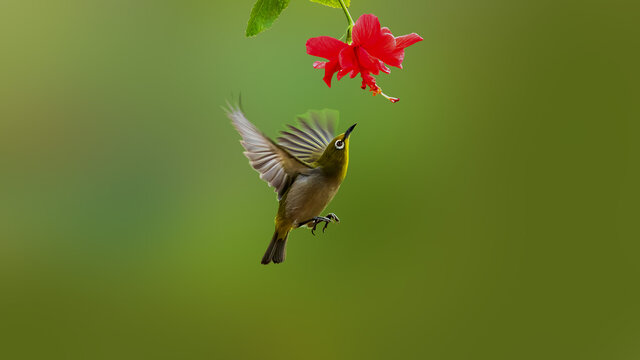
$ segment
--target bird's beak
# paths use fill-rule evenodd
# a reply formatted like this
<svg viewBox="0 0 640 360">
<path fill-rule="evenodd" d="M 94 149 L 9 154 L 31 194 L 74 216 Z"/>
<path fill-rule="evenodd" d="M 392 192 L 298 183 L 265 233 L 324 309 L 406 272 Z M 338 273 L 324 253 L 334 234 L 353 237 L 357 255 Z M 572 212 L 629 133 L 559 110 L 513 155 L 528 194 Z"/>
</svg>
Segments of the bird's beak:
<svg viewBox="0 0 640 360">
<path fill-rule="evenodd" d="M 344 140 L 346 140 L 357 124 L 357 123 L 353 125 L 347 129 L 344 136 Z"/>
</svg>

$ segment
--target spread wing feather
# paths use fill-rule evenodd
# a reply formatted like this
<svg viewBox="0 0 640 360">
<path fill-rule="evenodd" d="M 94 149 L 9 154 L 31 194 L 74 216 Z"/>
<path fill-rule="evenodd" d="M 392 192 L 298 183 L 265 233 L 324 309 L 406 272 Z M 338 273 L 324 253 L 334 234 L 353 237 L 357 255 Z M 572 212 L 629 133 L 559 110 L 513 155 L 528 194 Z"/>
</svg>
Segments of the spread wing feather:
<svg viewBox="0 0 640 360">
<path fill-rule="evenodd" d="M 269 185 L 273 187 L 278 194 L 278 199 L 281 199 L 296 176 L 309 170 L 310 166 L 299 160 L 282 146 L 275 143 L 263 134 L 248 120 L 240 109 L 229 105 L 229 109 L 225 109 L 234 126 L 240 134 L 242 138 L 241 143 L 245 150 L 244 154 L 249 160 L 252 167 L 260 173 L 260 178 L 266 181 Z"/>
<path fill-rule="evenodd" d="M 278 139 L 278 143 L 290 153 L 297 158 L 307 163 L 312 163 L 318 160 L 322 155 L 326 148 L 335 136 L 335 130 L 338 118 L 338 111 L 325 109 L 321 111 L 311 111 L 297 117 L 300 124 L 299 127 L 288 125 L 289 131 L 283 131 Z"/>
</svg>

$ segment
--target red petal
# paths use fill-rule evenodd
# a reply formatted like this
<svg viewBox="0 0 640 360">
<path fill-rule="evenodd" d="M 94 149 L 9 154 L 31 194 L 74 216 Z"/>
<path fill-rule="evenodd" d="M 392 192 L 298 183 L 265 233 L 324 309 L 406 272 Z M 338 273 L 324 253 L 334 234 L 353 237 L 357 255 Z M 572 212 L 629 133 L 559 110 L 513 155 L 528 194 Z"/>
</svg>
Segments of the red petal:
<svg viewBox="0 0 640 360">
<path fill-rule="evenodd" d="M 378 66 L 381 71 L 387 74 L 390 74 L 390 69 L 386 66 L 385 65 L 382 61 L 378 60 Z"/>
<path fill-rule="evenodd" d="M 354 45 L 360 45 L 366 49 L 369 54 L 386 62 L 387 55 L 396 50 L 396 43 L 395 39 L 388 28 L 381 29 L 379 21 L 375 15 L 369 14 L 365 14 L 360 17 L 353 29 L 353 33 Z M 397 61 L 392 58 L 388 59 L 393 63 L 389 64 L 396 66 L 400 65 Z"/>
<path fill-rule="evenodd" d="M 316 69 L 318 69 L 325 68 L 326 62 L 318 61 L 317 61 L 313 63 L 313 67 Z"/>
<path fill-rule="evenodd" d="M 358 46 L 357 51 L 357 57 L 358 63 L 362 72 L 367 71 L 372 73 L 375 75 L 379 74 L 379 67 L 378 65 L 379 61 L 371 56 L 364 48 Z"/>
<path fill-rule="evenodd" d="M 396 49 L 403 49 L 416 43 L 420 41 L 423 41 L 423 38 L 418 35 L 419 34 L 414 33 L 406 35 L 402 36 L 400 36 L 395 38 L 396 42 Z"/>
<path fill-rule="evenodd" d="M 333 74 L 339 70 L 339 63 L 336 61 L 333 61 L 325 63 L 325 75 L 323 79 L 328 86 L 329 87 L 331 87 L 331 83 L 333 75 Z"/>
<path fill-rule="evenodd" d="M 348 69 L 340 69 L 338 72 L 337 76 L 337 80 L 339 80 L 344 76 L 349 73 L 350 70 Z"/>
<path fill-rule="evenodd" d="M 353 33 L 354 45 L 360 45 L 372 56 L 391 66 L 402 68 L 402 62 L 404 58 L 404 49 L 424 39 L 415 33 L 394 38 L 388 27 L 380 28 L 379 20 L 375 15 L 369 14 L 365 14 L 360 17 L 353 29 Z M 388 68 L 375 66 L 370 68 L 366 59 L 359 59 L 360 65 L 368 69 L 375 74 L 373 68 L 388 72 Z"/>
<path fill-rule="evenodd" d="M 320 57 L 330 60 L 337 60 L 339 52 L 348 45 L 340 40 L 327 36 L 322 36 L 318 37 L 307 39 L 306 46 L 307 54 Z"/>
<path fill-rule="evenodd" d="M 375 43 L 381 34 L 380 22 L 376 16 L 372 14 L 364 14 L 359 17 L 354 26 L 352 31 L 353 41 L 353 45 L 364 45 L 368 44 Z"/>
<path fill-rule="evenodd" d="M 355 53 L 355 49 L 353 46 L 349 46 L 341 51 L 339 56 L 341 69 L 337 76 L 340 78 L 350 72 L 350 78 L 354 78 L 361 71 L 360 66 L 358 62 L 358 59 Z"/>
<path fill-rule="evenodd" d="M 354 47 L 350 46 L 343 49 L 339 54 L 339 60 L 341 68 L 347 70 L 354 70 L 359 71 L 359 68 L 356 56 L 354 52 Z"/>
<path fill-rule="evenodd" d="M 404 49 L 399 49 L 387 54 L 385 54 L 385 56 L 380 58 L 382 61 L 388 65 L 396 67 L 402 69 L 402 63 L 404 59 L 405 54 Z"/>
<path fill-rule="evenodd" d="M 394 48 L 389 51 L 389 46 L 373 46 L 365 48 L 371 55 L 380 60 L 388 65 L 400 68 L 402 68 L 402 62 L 404 58 L 404 48 Z M 393 37 L 390 35 L 385 35 L 385 37 Z M 394 41 L 394 47 L 395 45 L 395 39 Z"/>
<path fill-rule="evenodd" d="M 396 47 L 393 51 L 385 52 L 372 52 L 373 55 L 376 56 L 385 63 L 391 66 L 402 68 L 402 63 L 404 59 L 405 54 L 404 49 L 424 39 L 417 34 L 413 33 L 395 38 L 396 43 Z"/>
</svg>

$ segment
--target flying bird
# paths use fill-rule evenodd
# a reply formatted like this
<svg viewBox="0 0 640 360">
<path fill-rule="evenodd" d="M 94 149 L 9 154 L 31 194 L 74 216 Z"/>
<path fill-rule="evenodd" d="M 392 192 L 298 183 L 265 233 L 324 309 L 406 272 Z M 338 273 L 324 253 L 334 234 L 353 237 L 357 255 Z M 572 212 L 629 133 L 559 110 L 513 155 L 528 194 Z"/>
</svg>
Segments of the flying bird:
<svg viewBox="0 0 640 360">
<path fill-rule="evenodd" d="M 288 130 L 281 133 L 276 142 L 267 137 L 252 123 L 246 118 L 240 107 L 229 105 L 225 111 L 242 138 L 241 143 L 251 166 L 260 173 L 260 177 L 275 189 L 279 203 L 277 214 L 275 218 L 275 231 L 262 259 L 261 264 L 280 263 L 285 260 L 287 239 L 291 230 L 304 226 L 310 228 L 313 235 L 319 224 L 323 223 L 323 233 L 330 222 L 340 222 L 339 218 L 334 214 L 320 215 L 336 194 L 347 173 L 349 154 L 349 136 L 357 124 L 352 125 L 343 133 L 336 136 L 334 130 L 338 116 L 337 111 L 330 110 L 312 111 L 298 117 L 299 127 L 288 125 Z"/>
</svg>

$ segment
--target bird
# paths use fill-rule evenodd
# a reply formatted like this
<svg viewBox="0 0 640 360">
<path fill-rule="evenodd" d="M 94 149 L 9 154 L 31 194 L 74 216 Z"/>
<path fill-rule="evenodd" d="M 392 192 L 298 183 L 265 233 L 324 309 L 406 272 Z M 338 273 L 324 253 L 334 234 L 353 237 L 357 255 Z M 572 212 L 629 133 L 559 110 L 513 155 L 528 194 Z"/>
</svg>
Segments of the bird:
<svg viewBox="0 0 640 360">
<path fill-rule="evenodd" d="M 323 233 L 331 221 L 339 224 L 340 220 L 336 214 L 330 213 L 324 216 L 319 216 L 335 196 L 346 176 L 349 160 L 349 143 L 351 134 L 357 124 L 352 125 L 343 134 L 335 135 L 334 131 L 338 117 L 338 111 L 328 109 L 310 111 L 297 117 L 299 123 L 298 127 L 291 125 L 275 141 L 266 136 L 252 123 L 245 116 L 240 105 L 231 105 L 227 103 L 226 113 L 241 137 L 240 142 L 245 149 L 244 154 L 249 160 L 250 165 L 259 172 L 260 178 L 266 181 L 275 190 L 279 204 L 275 222 L 275 230 L 260 264 L 281 263 L 286 259 L 286 247 L 289 234 L 293 229 L 307 226 L 315 236 L 316 227 L 323 222 Z"/>
</svg>

